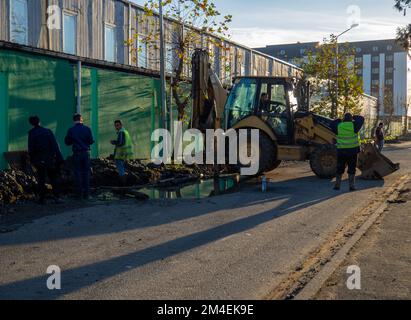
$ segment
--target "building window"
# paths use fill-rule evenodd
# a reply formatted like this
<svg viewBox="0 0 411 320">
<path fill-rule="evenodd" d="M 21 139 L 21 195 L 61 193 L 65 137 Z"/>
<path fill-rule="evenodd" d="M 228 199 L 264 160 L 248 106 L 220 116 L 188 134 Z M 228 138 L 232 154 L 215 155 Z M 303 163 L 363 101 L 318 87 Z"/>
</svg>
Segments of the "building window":
<svg viewBox="0 0 411 320">
<path fill-rule="evenodd" d="M 392 45 L 388 45 L 387 47 L 387 51 L 392 51 L 393 47 Z"/>
<path fill-rule="evenodd" d="M 75 55 L 77 52 L 76 48 L 77 48 L 76 44 L 77 36 L 77 15 L 65 12 L 63 14 L 63 52 L 69 54 Z"/>
<path fill-rule="evenodd" d="M 391 67 L 390 67 L 386 69 L 386 73 L 393 73 L 394 69 Z"/>
<path fill-rule="evenodd" d="M 393 61 L 393 55 L 387 55 L 386 57 L 386 61 Z"/>
<path fill-rule="evenodd" d="M 355 49 L 357 53 L 363 52 L 362 51 L 362 49 L 358 47 Z"/>
<path fill-rule="evenodd" d="M 10 3 L 10 41 L 24 45 L 28 45 L 28 15 L 27 0 L 12 0 Z"/>
<path fill-rule="evenodd" d="M 286 51 L 284 50 L 280 50 L 279 54 L 280 52 L 280 55 L 285 55 L 286 53 Z"/>
<path fill-rule="evenodd" d="M 355 59 L 355 63 L 362 63 L 363 62 L 363 58 L 361 57 L 356 57 Z"/>
<path fill-rule="evenodd" d="M 375 52 L 379 51 L 379 50 L 378 46 L 375 46 L 371 49 Z"/>
<path fill-rule="evenodd" d="M 306 53 L 306 49 L 300 49 L 300 54 L 303 55 Z"/>
<path fill-rule="evenodd" d="M 143 68 L 148 68 L 148 49 L 147 44 L 143 35 L 138 35 L 137 42 L 137 66 Z"/>
<path fill-rule="evenodd" d="M 379 62 L 380 61 L 379 56 L 373 56 L 372 58 L 372 62 Z"/>
<path fill-rule="evenodd" d="M 387 79 L 386 81 L 386 85 L 393 85 L 393 80 L 391 79 Z"/>
<path fill-rule="evenodd" d="M 373 68 L 372 70 L 372 74 L 379 74 L 380 71 L 379 68 Z"/>
<path fill-rule="evenodd" d="M 379 80 L 372 80 L 372 85 L 375 86 L 379 86 Z"/>
<path fill-rule="evenodd" d="M 111 62 L 116 62 L 116 41 L 115 30 L 115 26 L 107 25 L 106 23 L 105 28 L 105 60 Z"/>
</svg>

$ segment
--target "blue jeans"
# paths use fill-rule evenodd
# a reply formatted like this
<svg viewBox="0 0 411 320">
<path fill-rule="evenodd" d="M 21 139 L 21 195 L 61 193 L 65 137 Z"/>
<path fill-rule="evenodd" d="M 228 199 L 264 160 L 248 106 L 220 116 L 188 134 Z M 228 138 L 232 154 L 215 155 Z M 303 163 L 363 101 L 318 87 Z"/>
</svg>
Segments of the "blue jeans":
<svg viewBox="0 0 411 320">
<path fill-rule="evenodd" d="M 377 144 L 377 148 L 378 148 L 380 152 L 382 152 L 384 148 L 385 141 L 383 140 L 379 141 L 377 141 L 376 144 Z"/>
<path fill-rule="evenodd" d="M 115 160 L 115 162 L 118 172 L 121 178 L 122 177 L 126 175 L 125 165 L 125 162 L 122 160 Z"/>
<path fill-rule="evenodd" d="M 78 196 L 88 196 L 90 192 L 90 170 L 91 172 L 90 163 L 90 156 L 88 152 L 79 152 L 73 154 L 73 158 L 74 170 L 76 190 Z"/>
</svg>

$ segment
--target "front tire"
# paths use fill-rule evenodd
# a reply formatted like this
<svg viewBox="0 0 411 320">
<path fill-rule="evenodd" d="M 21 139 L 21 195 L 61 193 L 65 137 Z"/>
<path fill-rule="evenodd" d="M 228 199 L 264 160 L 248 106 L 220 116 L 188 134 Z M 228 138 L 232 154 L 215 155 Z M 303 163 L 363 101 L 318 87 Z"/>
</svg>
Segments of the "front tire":
<svg viewBox="0 0 411 320">
<path fill-rule="evenodd" d="M 271 139 L 265 132 L 259 131 L 259 169 L 257 175 L 259 175 L 263 173 L 272 171 L 278 167 L 281 163 L 281 161 L 277 160 L 277 146 L 276 142 Z M 251 155 L 251 151 L 253 147 L 251 143 L 251 130 L 253 129 L 248 129 L 247 137 L 247 149 L 248 155 Z M 239 160 L 240 167 L 245 167 L 247 166 L 242 166 Z"/>
<path fill-rule="evenodd" d="M 337 150 L 335 146 L 331 145 L 322 145 L 314 149 L 310 157 L 310 165 L 312 170 L 319 178 L 324 179 L 331 179 L 335 177 L 337 172 Z"/>
</svg>

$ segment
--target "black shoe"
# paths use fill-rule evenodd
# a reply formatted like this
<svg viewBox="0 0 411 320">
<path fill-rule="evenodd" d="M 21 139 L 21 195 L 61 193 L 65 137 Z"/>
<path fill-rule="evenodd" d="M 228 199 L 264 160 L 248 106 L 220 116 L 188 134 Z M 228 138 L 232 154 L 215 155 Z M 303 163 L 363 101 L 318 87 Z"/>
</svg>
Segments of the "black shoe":
<svg viewBox="0 0 411 320">
<path fill-rule="evenodd" d="M 341 188 L 342 179 L 342 175 L 338 175 L 337 174 L 336 179 L 334 190 L 339 191 Z"/>
<path fill-rule="evenodd" d="M 349 188 L 350 192 L 358 191 L 357 190 L 357 188 L 355 186 L 355 175 L 349 175 Z"/>
</svg>

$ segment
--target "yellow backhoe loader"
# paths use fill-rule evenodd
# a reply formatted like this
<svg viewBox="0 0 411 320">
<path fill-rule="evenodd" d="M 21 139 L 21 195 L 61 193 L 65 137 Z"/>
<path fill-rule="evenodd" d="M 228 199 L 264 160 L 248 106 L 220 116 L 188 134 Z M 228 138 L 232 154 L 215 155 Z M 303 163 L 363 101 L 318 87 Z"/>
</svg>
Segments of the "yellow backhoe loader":
<svg viewBox="0 0 411 320">
<path fill-rule="evenodd" d="M 218 77 L 211 68 L 208 53 L 203 50 L 196 50 L 192 59 L 192 88 L 193 92 L 192 127 L 200 130 L 213 129 L 259 129 L 260 155 L 259 163 L 260 173 L 271 171 L 278 167 L 282 161 L 310 161 L 312 171 L 320 178 L 331 179 L 336 175 L 337 161 L 337 152 L 335 144 L 336 137 L 331 128 L 333 120 L 315 114 L 309 111 L 310 83 L 303 80 L 283 77 L 258 77 L 252 76 L 235 78 L 233 86 L 229 92 L 224 89 Z M 399 169 L 399 164 L 394 164 L 377 150 L 373 144 L 362 145 L 362 151 L 359 156 L 358 167 L 362 172 L 362 179 L 381 179 Z"/>
</svg>

